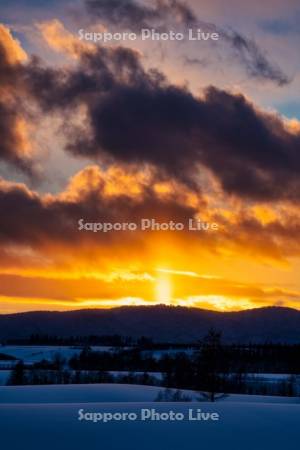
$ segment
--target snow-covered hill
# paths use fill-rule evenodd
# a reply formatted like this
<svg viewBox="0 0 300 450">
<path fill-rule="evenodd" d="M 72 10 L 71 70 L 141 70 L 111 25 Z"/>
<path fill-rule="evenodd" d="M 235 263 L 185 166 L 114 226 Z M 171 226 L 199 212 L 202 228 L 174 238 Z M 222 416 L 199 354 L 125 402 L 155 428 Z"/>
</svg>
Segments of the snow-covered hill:
<svg viewBox="0 0 300 450">
<path fill-rule="evenodd" d="M 153 402 L 160 388 L 144 386 L 100 384 L 102 385 L 0 387 L 0 425 L 1 449 L 10 450 L 28 449 L 33 450 L 83 450 L 190 450 L 194 449 L 213 450 L 225 449 L 262 450 L 298 450 L 300 439 L 299 419 L 300 415 L 300 400 L 296 398 L 249 396 L 229 396 L 215 403 L 200 402 L 174 403 Z M 129 413 L 138 415 L 136 421 L 110 421 L 106 423 L 79 420 L 79 410 L 91 413 Z M 153 409 L 159 414 L 179 413 L 184 415 L 184 420 L 164 421 L 140 420 L 141 409 Z M 218 413 L 219 421 L 207 420 L 189 421 L 189 409 L 209 413 Z M 185 391 L 196 399 L 196 394 Z"/>
</svg>

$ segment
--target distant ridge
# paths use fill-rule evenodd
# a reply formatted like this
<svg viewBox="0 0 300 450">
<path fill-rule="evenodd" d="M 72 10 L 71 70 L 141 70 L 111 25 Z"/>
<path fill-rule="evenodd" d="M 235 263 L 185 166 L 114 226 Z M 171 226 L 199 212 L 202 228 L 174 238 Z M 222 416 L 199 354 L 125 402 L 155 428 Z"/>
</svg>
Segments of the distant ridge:
<svg viewBox="0 0 300 450">
<path fill-rule="evenodd" d="M 218 312 L 194 308 L 159 305 L 153 306 L 122 307 L 113 309 L 94 309 L 63 312 L 31 312 L 0 315 L 0 340 L 26 338 L 36 333 L 62 337 L 96 335 L 118 335 L 136 337 L 145 336 L 161 342 L 192 342 L 202 338 L 207 332 L 209 328 L 214 327 L 222 332 L 224 340 L 228 342 L 253 343 L 273 342 L 292 343 L 300 343 L 300 311 L 294 309 L 281 307 L 270 307 L 247 310 L 236 312 Z"/>
</svg>

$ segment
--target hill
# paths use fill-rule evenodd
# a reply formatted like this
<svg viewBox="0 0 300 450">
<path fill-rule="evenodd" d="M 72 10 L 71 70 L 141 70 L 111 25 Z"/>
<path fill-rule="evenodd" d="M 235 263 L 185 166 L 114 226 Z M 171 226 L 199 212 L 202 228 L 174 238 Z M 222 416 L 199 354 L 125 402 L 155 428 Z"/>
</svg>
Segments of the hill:
<svg viewBox="0 0 300 450">
<path fill-rule="evenodd" d="M 300 343 L 300 311 L 288 308 L 278 307 L 261 308 L 236 312 L 218 312 L 193 308 L 165 306 L 159 305 L 157 306 L 133 307 L 125 307 L 110 309 L 79 310 L 64 312 L 30 312 L 4 315 L 0 315 L 0 339 L 26 338 L 35 333 L 62 337 L 96 335 L 110 335 L 117 334 L 134 338 L 145 336 L 161 342 L 190 342 L 200 339 L 212 327 L 222 331 L 224 340 L 228 342 L 269 342 Z"/>
</svg>

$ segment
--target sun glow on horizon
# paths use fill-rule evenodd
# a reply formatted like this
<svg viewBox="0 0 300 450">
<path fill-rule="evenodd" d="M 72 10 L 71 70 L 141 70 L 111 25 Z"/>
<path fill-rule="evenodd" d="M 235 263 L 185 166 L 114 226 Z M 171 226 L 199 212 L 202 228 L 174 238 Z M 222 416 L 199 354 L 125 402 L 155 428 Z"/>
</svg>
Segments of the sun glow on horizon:
<svg viewBox="0 0 300 450">
<path fill-rule="evenodd" d="M 273 281 L 268 285 L 257 282 L 248 282 L 243 279 L 243 272 L 236 273 L 236 278 L 230 279 L 227 274 L 219 270 L 213 270 L 209 267 L 204 271 L 202 267 L 191 261 L 190 265 L 186 264 L 182 265 L 169 261 L 144 262 L 142 267 L 125 265 L 115 266 L 98 269 L 94 265 L 85 271 L 83 266 L 62 270 L 53 268 L 48 273 L 43 266 L 40 271 L 34 268 L 31 272 L 27 272 L 20 268 L 17 275 L 11 270 L 4 270 L 0 277 L 0 284 L 4 293 L 0 296 L 0 313 L 12 313 L 30 311 L 61 311 L 85 309 L 108 309 L 135 306 L 151 306 L 160 304 L 229 312 L 269 306 L 284 306 L 299 309 L 298 304 L 300 293 L 294 286 L 289 287 L 278 285 Z"/>
<path fill-rule="evenodd" d="M 166 273 L 161 272 L 158 276 L 156 283 L 156 301 L 159 303 L 167 304 L 171 304 L 172 300 L 172 292 L 171 281 L 169 275 Z"/>
</svg>

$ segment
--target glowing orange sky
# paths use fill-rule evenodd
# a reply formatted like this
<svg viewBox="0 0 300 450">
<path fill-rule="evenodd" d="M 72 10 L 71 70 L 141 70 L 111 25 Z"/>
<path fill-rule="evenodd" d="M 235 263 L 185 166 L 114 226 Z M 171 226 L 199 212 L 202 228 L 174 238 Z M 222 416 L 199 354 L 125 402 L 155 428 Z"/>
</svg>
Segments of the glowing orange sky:
<svg viewBox="0 0 300 450">
<path fill-rule="evenodd" d="M 69 131 L 62 129 L 59 114 L 40 114 L 40 121 L 33 120 L 17 108 L 18 102 L 14 89 L 25 89 L 6 78 L 0 86 L 0 92 L 9 107 L 17 112 L 12 118 L 12 134 L 16 141 L 16 150 L 5 163 L 25 166 L 29 162 L 45 176 L 43 187 L 27 180 L 30 175 L 18 176 L 12 168 L 0 180 L 0 195 L 6 208 L 0 226 L 0 314 L 34 310 L 60 310 L 164 303 L 226 311 L 274 305 L 288 306 L 300 309 L 300 211 L 297 204 L 284 199 L 258 200 L 246 200 L 225 192 L 220 181 L 209 169 L 199 166 L 199 190 L 195 191 L 192 185 L 169 175 L 147 162 L 126 163 L 105 158 L 91 161 L 88 156 L 81 159 L 66 153 L 62 150 Z M 55 66 L 72 67 L 83 52 L 93 53 L 95 49 L 91 45 L 79 43 L 74 33 L 68 30 L 60 19 L 34 23 L 36 46 L 44 49 L 51 65 Z M 186 223 L 190 217 L 219 225 L 218 231 L 146 232 L 113 232 L 106 234 L 78 231 L 78 219 L 94 222 L 97 218 L 109 221 L 138 222 L 143 218 L 154 218 L 162 222 L 172 220 Z M 26 51 L 7 26 L 0 26 L 0 38 L 8 68 L 25 67 L 31 55 Z M 298 135 L 300 128 L 298 119 L 279 118 L 275 120 L 281 120 L 290 136 Z M 66 110 L 74 122 L 85 121 L 87 112 L 83 104 L 74 111 Z M 171 80 L 180 82 L 178 72 L 169 62 L 165 67 Z M 186 76 L 194 87 L 194 74 L 187 69 Z M 36 105 L 28 103 L 28 111 L 34 114 Z M 209 77 L 206 72 L 201 80 L 204 85 Z M 156 54 L 151 62 L 158 63 Z M 260 114 L 260 106 L 253 109 Z"/>
</svg>

